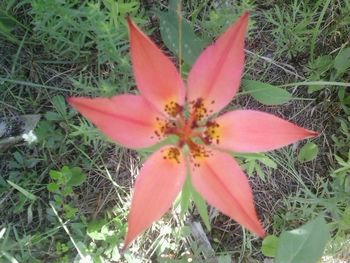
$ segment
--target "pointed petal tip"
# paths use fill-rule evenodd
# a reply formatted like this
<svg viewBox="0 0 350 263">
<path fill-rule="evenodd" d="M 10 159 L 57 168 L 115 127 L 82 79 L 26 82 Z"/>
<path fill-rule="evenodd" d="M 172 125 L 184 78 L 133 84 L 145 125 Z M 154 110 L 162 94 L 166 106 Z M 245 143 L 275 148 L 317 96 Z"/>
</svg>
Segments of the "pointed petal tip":
<svg viewBox="0 0 350 263">
<path fill-rule="evenodd" d="M 186 177 L 186 163 L 182 152 L 177 148 L 170 146 L 165 146 L 151 155 L 140 170 L 140 172 L 136 179 L 128 220 L 128 229 L 125 237 L 125 241 L 123 249 L 127 249 L 130 244 L 154 222 L 158 220 L 171 208 L 172 204 L 182 187 Z"/>
<path fill-rule="evenodd" d="M 79 111 L 79 109 L 77 109 L 77 107 L 82 106 L 86 106 L 88 103 L 93 101 L 95 99 L 93 98 L 87 97 L 81 96 L 83 97 L 69 97 L 66 99 L 69 105 L 70 105 Z"/>
<path fill-rule="evenodd" d="M 128 14 L 125 18 L 127 21 L 129 28 L 133 26 L 133 22 L 130 16 Z"/>
<path fill-rule="evenodd" d="M 129 247 L 132 241 L 128 236 L 128 233 L 125 239 L 123 247 L 121 249 L 121 253 L 124 253 Z"/>
<path fill-rule="evenodd" d="M 307 129 L 300 127 L 299 127 L 302 131 L 303 129 L 304 135 L 302 139 L 308 139 L 317 137 L 321 134 L 319 132 Z"/>
<path fill-rule="evenodd" d="M 82 99 L 88 99 L 85 97 L 69 97 L 66 99 L 68 103 L 72 106 L 73 106 L 77 103 L 79 103 L 79 100 Z"/>
<path fill-rule="evenodd" d="M 236 110 L 223 114 L 214 121 L 222 128 L 218 131 L 221 135 L 218 145 L 220 148 L 237 152 L 265 152 L 277 149 L 294 143 L 301 140 L 312 138 L 319 136 L 319 133 L 299 126 L 295 124 L 268 113 L 252 110 Z M 239 125 L 232 125 L 235 123 L 239 123 Z"/>
<path fill-rule="evenodd" d="M 132 33 L 139 30 L 137 26 L 129 15 L 128 14 L 125 18 L 127 21 L 129 32 L 129 37 L 131 37 L 130 33 L 131 35 Z"/>
<path fill-rule="evenodd" d="M 248 227 L 248 230 L 252 233 L 253 233 L 260 238 L 262 238 L 263 239 L 267 234 L 260 221 L 256 221 L 256 223 L 254 227 L 249 229 Z"/>
<path fill-rule="evenodd" d="M 241 16 L 239 19 L 239 22 L 237 23 L 240 23 L 244 30 L 245 34 L 247 34 L 249 19 L 249 12 L 247 11 L 245 11 Z"/>
<path fill-rule="evenodd" d="M 267 234 L 265 230 L 260 226 L 261 230 L 260 228 L 259 232 L 255 233 L 261 238 L 264 238 Z"/>
<path fill-rule="evenodd" d="M 73 103 L 75 97 L 67 97 L 66 99 L 69 104 Z"/>
<path fill-rule="evenodd" d="M 256 223 L 254 227 L 250 229 L 247 229 L 256 235 L 257 236 L 261 238 L 264 238 L 267 234 L 260 221 L 256 221 Z"/>
<path fill-rule="evenodd" d="M 254 234 L 262 238 L 266 235 L 265 231 L 257 216 L 252 191 L 247 178 L 238 164 L 229 154 L 205 148 L 205 151 L 210 152 L 210 156 L 198 162 L 197 167 L 192 161 L 191 166 L 191 180 L 195 189 L 198 191 L 209 204 L 215 207 L 224 214 L 237 222 Z"/>
<path fill-rule="evenodd" d="M 127 19 L 129 32 L 130 46 L 131 62 L 137 86 L 138 89 L 143 97 L 155 108 L 166 116 L 169 114 L 164 109 L 168 103 L 174 102 L 180 105 L 184 105 L 185 95 L 185 87 L 180 75 L 175 65 L 153 41 L 150 37 L 146 35 L 132 19 L 129 16 Z"/>
<path fill-rule="evenodd" d="M 135 35 L 134 33 L 139 32 L 137 33 L 144 34 L 140 29 L 137 24 L 136 25 L 132 18 L 128 15 L 127 17 L 126 15 L 126 19 L 128 24 L 129 33 L 131 34 L 132 33 Z"/>
<path fill-rule="evenodd" d="M 235 24 L 237 23 L 241 25 L 242 27 L 243 25 L 246 31 L 247 24 L 248 26 L 249 18 L 250 15 L 248 11 L 244 11 L 242 15 L 238 18 Z"/>
<path fill-rule="evenodd" d="M 123 252 L 124 252 L 128 249 L 131 244 L 136 238 L 138 236 L 133 236 L 129 228 L 130 227 L 128 227 L 124 240 L 124 244 L 121 250 Z"/>
<path fill-rule="evenodd" d="M 244 12 L 241 17 L 242 19 L 247 20 L 248 20 L 250 15 L 249 12 L 250 11 L 244 11 Z"/>
<path fill-rule="evenodd" d="M 310 139 L 312 137 L 316 137 L 320 135 L 320 133 L 315 131 L 309 130 L 306 131 L 308 132 Z"/>
</svg>

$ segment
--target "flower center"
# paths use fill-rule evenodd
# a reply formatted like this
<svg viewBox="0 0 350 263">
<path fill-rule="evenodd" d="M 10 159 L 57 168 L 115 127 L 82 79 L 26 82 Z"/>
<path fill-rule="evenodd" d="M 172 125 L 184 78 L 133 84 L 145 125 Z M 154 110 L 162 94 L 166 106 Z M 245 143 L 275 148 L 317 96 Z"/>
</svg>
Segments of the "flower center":
<svg viewBox="0 0 350 263">
<path fill-rule="evenodd" d="M 179 105 L 173 101 L 169 102 L 165 107 L 165 111 L 169 114 L 170 118 L 165 121 L 157 120 L 159 124 L 159 129 L 155 132 L 158 137 L 164 137 L 168 135 L 175 135 L 179 137 L 178 147 L 182 147 L 186 144 L 190 149 L 193 156 L 206 156 L 202 154 L 200 148 L 200 143 L 208 145 L 215 143 L 219 143 L 220 138 L 219 131 L 219 124 L 213 121 L 205 121 L 213 111 L 207 109 L 203 100 L 200 98 L 195 101 L 189 103 L 190 114 L 186 118 L 184 107 Z"/>
<path fill-rule="evenodd" d="M 208 145 L 220 143 L 221 129 L 220 125 L 216 122 L 208 119 L 212 113 L 212 110 L 208 109 L 202 98 L 188 103 L 188 110 L 190 114 L 186 115 L 186 111 L 184 107 L 172 101 L 165 105 L 164 110 L 168 114 L 168 118 L 156 117 L 156 128 L 152 137 L 156 136 L 161 140 L 170 135 L 175 135 L 179 138 L 177 146 L 172 147 L 163 152 L 163 159 L 177 163 L 181 162 L 179 158 L 180 154 L 179 150 L 186 145 L 188 146 L 190 152 L 189 156 L 190 160 L 193 165 L 192 168 L 196 169 L 201 166 L 201 163 L 212 155 L 212 150 L 204 146 Z M 211 104 L 216 103 L 213 100 Z"/>
</svg>

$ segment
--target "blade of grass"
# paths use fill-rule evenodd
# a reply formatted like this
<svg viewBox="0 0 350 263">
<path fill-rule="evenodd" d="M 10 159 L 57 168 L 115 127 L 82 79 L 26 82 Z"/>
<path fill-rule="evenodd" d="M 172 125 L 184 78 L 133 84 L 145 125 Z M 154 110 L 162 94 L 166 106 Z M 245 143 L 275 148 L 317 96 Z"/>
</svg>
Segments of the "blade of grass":
<svg viewBox="0 0 350 263">
<path fill-rule="evenodd" d="M 14 183 L 9 180 L 7 180 L 7 184 L 8 183 L 14 188 L 20 192 L 24 195 L 29 199 L 33 201 L 35 201 L 39 198 L 38 197 L 26 190 L 18 185 Z"/>
<path fill-rule="evenodd" d="M 350 87 L 350 83 L 338 82 L 319 81 L 318 81 L 307 81 L 303 82 L 300 82 L 290 83 L 277 86 L 280 87 L 284 87 L 301 86 L 318 85 L 320 85 L 325 86 L 323 85 L 332 86 L 337 86 L 346 87 Z"/>
<path fill-rule="evenodd" d="M 73 238 L 69 230 L 58 214 L 57 211 L 51 202 L 50 201 L 50 205 L 54 213 L 58 219 L 63 228 L 69 237 L 72 243 L 76 249 L 78 253 L 82 260 L 86 257 L 84 255 L 77 244 Z"/>
<path fill-rule="evenodd" d="M 27 36 L 28 31 L 27 30 L 21 41 L 19 44 L 19 46 L 14 58 L 13 63 L 11 69 L 11 75 L 14 75 L 17 62 L 18 59 L 21 51 L 23 47 L 23 45 L 25 42 L 25 40 Z"/>
<path fill-rule="evenodd" d="M 26 81 L 16 80 L 5 78 L 0 77 L 0 82 L 7 82 L 15 84 L 22 85 L 34 88 L 41 88 L 53 90 L 60 91 L 68 92 L 72 91 L 70 89 L 66 89 L 52 86 L 45 85 L 28 82 Z"/>
<path fill-rule="evenodd" d="M 320 26 L 323 20 L 323 18 L 326 12 L 331 1 L 329 0 L 327 0 L 324 5 L 322 10 L 319 16 L 319 18 L 314 29 L 313 28 L 313 33 L 311 41 L 310 53 L 311 61 L 315 60 L 314 59 L 314 51 L 316 44 L 317 40 L 317 36 L 321 33 Z M 322 0 L 318 3 L 323 2 L 323 0 Z"/>
</svg>

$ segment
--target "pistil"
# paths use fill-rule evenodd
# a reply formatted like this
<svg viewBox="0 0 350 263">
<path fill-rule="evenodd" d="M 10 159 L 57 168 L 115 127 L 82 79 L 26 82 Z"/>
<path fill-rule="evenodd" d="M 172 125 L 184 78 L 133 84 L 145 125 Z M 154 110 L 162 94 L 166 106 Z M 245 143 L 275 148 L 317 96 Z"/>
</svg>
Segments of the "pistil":
<svg viewBox="0 0 350 263">
<path fill-rule="evenodd" d="M 198 149 L 200 149 L 200 145 L 199 145 L 193 141 L 194 138 L 198 138 L 205 144 L 210 144 L 213 138 L 208 138 L 207 129 L 211 130 L 213 126 L 211 122 L 207 122 L 204 124 L 199 124 L 204 117 L 208 117 L 207 111 L 202 99 L 198 99 L 197 101 L 191 103 L 191 113 L 187 119 L 185 116 L 183 107 L 174 103 L 170 103 L 166 109 L 170 115 L 172 120 L 166 123 L 166 128 L 162 130 L 164 135 L 175 135 L 179 137 L 178 147 L 181 148 L 186 144 L 188 145 L 192 152 L 198 152 Z"/>
</svg>

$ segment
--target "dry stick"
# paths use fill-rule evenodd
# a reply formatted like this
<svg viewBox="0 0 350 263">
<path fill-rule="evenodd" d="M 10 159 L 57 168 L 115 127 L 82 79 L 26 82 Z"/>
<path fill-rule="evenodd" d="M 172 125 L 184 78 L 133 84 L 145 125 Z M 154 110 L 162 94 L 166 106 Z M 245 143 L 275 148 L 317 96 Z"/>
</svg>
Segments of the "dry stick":
<svg viewBox="0 0 350 263">
<path fill-rule="evenodd" d="M 202 253 L 205 259 L 208 260 L 212 259 L 215 255 L 215 252 L 210 243 L 210 242 L 207 237 L 200 222 L 198 222 L 194 221 L 190 223 L 190 226 L 192 234 L 197 242 L 199 242 L 199 244 L 203 246 L 204 249 L 203 249 Z"/>
</svg>

